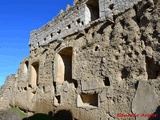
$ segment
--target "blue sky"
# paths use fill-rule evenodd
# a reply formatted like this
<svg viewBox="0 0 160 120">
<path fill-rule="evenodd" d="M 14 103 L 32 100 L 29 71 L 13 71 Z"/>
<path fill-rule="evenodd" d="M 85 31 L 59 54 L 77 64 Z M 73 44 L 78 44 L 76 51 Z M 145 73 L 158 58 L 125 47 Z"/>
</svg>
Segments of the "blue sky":
<svg viewBox="0 0 160 120">
<path fill-rule="evenodd" d="M 73 5 L 73 0 L 0 0 L 0 9 L 1 7 L 0 14 L 0 86 L 4 83 L 6 76 L 10 74 L 15 74 L 17 71 L 21 61 L 28 56 L 29 56 L 29 49 L 28 44 L 30 35 L 30 31 L 37 29 L 48 22 L 52 19 L 60 13 L 58 12 L 62 9 L 65 10 L 67 4 Z"/>
</svg>

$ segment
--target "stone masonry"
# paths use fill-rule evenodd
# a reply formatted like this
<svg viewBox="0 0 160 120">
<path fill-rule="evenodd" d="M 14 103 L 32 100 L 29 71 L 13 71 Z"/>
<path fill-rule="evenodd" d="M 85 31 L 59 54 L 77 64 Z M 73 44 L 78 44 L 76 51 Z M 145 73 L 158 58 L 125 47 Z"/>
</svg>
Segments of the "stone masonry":
<svg viewBox="0 0 160 120">
<path fill-rule="evenodd" d="M 150 114 L 154 113 L 159 117 L 160 115 L 156 112 L 160 104 L 160 20 L 160 0 L 74 0 L 74 6 L 67 6 L 65 11 L 61 10 L 59 15 L 45 25 L 38 29 L 31 32 L 29 44 L 30 48 L 30 55 L 21 62 L 17 74 L 9 76 L 0 91 L 0 109 L 5 109 L 11 107 L 17 107 L 29 114 L 32 113 L 47 113 L 51 111 L 55 113 L 60 110 L 69 110 L 72 114 L 74 120 L 120 120 L 124 119 L 131 120 L 151 120 Z"/>
</svg>

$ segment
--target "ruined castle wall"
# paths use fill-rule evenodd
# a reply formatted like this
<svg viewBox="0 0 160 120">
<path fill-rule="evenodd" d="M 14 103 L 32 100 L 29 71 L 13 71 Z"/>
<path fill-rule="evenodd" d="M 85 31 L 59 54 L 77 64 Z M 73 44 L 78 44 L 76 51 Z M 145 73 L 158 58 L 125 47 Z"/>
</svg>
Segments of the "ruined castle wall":
<svg viewBox="0 0 160 120">
<path fill-rule="evenodd" d="M 104 8 L 102 2 L 103 2 L 114 5 L 109 6 L 114 10 L 116 15 L 113 20 L 105 19 L 98 22 L 92 21 L 89 26 L 68 36 L 68 34 L 64 37 L 59 34 L 57 37 L 64 40 L 52 40 L 44 45 L 39 44 L 37 47 L 32 47 L 39 42 L 34 39 L 39 36 L 38 40 L 41 42 L 44 37 L 41 36 L 50 34 L 53 29 L 51 26 L 44 26 L 38 30 L 31 32 L 31 47 L 30 56 L 21 62 L 16 78 L 12 85 L 12 96 L 10 99 L 10 105 L 18 107 L 27 112 L 42 112 L 47 113 L 52 110 L 55 113 L 60 110 L 70 110 L 74 119 L 83 120 L 107 120 L 121 119 L 121 117 L 117 117 L 117 113 L 131 113 L 140 114 L 144 113 L 149 114 L 154 113 L 160 102 L 159 81 L 160 66 L 159 62 L 160 58 L 159 51 L 160 28 L 159 13 L 159 7 L 160 3 L 157 0 L 152 3 L 146 1 L 142 1 L 137 4 L 138 0 L 134 1 L 129 10 L 126 6 L 128 6 L 128 1 L 122 2 L 125 4 L 120 7 L 117 0 L 107 3 L 109 1 L 99 1 L 101 8 L 100 6 L 101 16 Z M 147 117 L 138 117 L 137 120 L 147 120 Z M 82 1 L 82 5 L 80 3 L 75 5 L 83 6 L 86 2 Z M 116 8 L 119 8 L 120 14 L 116 12 Z M 75 6 L 69 9 L 75 9 Z M 64 17 L 64 21 L 68 19 Z M 131 119 L 135 120 L 132 116 Z M 61 15 L 65 15 L 63 12 Z M 52 20 L 48 25 L 52 23 Z"/>
<path fill-rule="evenodd" d="M 38 46 L 42 46 L 47 44 L 55 40 L 62 40 L 62 38 L 66 37 L 66 36 L 74 34 L 90 26 L 90 22 L 97 20 L 97 22 L 98 22 L 104 19 L 108 19 L 111 21 L 113 21 L 113 16 L 117 15 L 132 7 L 140 1 L 141 0 L 128 0 L 124 1 L 110 0 L 98 0 L 94 1 L 90 0 L 84 0 L 79 3 L 81 4 L 77 4 L 74 6 L 69 8 L 64 12 L 61 13 L 51 21 L 39 29 L 31 32 L 31 35 L 29 44 L 32 50 L 38 47 Z"/>
<path fill-rule="evenodd" d="M 12 95 L 12 89 L 14 89 L 12 85 L 14 84 L 16 76 L 13 74 L 8 76 L 7 75 L 5 82 L 5 83 L 2 87 L 0 91 L 0 109 L 6 109 L 10 107 L 11 106 L 9 106 Z"/>
</svg>

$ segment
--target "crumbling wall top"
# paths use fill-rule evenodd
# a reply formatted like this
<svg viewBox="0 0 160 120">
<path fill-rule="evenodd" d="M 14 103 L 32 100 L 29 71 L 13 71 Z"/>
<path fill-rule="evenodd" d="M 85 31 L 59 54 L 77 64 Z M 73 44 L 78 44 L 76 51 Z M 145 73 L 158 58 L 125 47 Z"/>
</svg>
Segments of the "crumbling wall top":
<svg viewBox="0 0 160 120">
<path fill-rule="evenodd" d="M 74 6 L 68 6 L 66 7 L 66 11 L 61 10 L 59 15 L 53 19 L 45 25 L 38 29 L 31 32 L 30 37 L 30 43 L 29 41 L 30 50 L 33 50 L 39 47 L 47 44 L 51 42 L 56 40 L 63 41 L 63 37 L 64 38 L 69 35 L 71 35 L 83 30 L 88 27 L 94 22 L 101 22 L 107 19 L 110 21 L 114 22 L 113 17 L 113 16 L 123 12 L 128 9 L 133 7 L 136 4 L 143 0 L 124 0 L 126 1 L 120 0 L 74 0 Z"/>
</svg>

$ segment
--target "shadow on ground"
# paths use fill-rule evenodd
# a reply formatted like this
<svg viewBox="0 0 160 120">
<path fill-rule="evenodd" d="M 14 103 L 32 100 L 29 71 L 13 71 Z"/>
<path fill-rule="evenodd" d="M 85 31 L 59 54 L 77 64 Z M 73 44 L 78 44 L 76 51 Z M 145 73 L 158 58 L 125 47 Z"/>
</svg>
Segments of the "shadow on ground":
<svg viewBox="0 0 160 120">
<path fill-rule="evenodd" d="M 34 114 L 34 115 L 27 118 L 23 118 L 22 120 L 73 120 L 73 117 L 71 111 L 67 110 L 62 110 L 58 111 L 58 112 L 54 114 L 51 112 L 49 112 L 47 116 L 47 114 L 40 113 Z"/>
<path fill-rule="evenodd" d="M 151 114 L 151 117 L 147 120 L 160 120 L 160 106 L 158 106 L 155 112 Z"/>
</svg>

